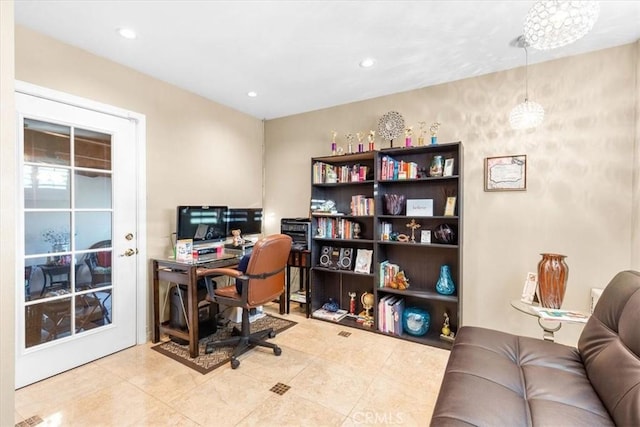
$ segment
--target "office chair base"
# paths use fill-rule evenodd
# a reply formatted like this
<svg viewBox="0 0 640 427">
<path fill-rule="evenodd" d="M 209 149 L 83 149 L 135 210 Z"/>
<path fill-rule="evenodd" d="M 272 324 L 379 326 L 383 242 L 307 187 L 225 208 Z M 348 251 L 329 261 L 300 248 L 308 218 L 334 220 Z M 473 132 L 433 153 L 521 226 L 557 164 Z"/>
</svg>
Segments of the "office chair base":
<svg viewBox="0 0 640 427">
<path fill-rule="evenodd" d="M 241 335 L 232 337 L 222 340 L 211 342 L 206 345 L 205 354 L 209 354 L 213 352 L 215 348 L 235 346 L 233 354 L 231 357 L 231 365 L 232 369 L 238 368 L 240 364 L 238 357 L 256 346 L 271 348 L 276 356 L 280 356 L 282 352 L 281 348 L 275 344 L 265 341 L 268 338 L 273 338 L 277 335 L 272 328 L 261 331 L 245 336 Z"/>
</svg>

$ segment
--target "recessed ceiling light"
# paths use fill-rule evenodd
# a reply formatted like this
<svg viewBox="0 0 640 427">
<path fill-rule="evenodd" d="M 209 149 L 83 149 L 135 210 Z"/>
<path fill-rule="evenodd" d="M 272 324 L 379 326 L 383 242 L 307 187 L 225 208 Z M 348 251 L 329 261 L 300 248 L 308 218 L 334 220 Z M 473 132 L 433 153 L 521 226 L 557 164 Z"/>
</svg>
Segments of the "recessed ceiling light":
<svg viewBox="0 0 640 427">
<path fill-rule="evenodd" d="M 375 59 L 371 58 L 365 58 L 359 63 L 360 67 L 364 68 L 368 68 L 372 67 L 375 63 Z"/>
<path fill-rule="evenodd" d="M 257 95 L 257 92 L 253 91 L 251 91 L 246 94 L 250 97 L 257 97 L 258 93 Z"/>
<path fill-rule="evenodd" d="M 119 28 L 118 31 L 119 34 L 123 37 L 127 39 L 135 39 L 137 36 L 135 31 L 129 28 Z"/>
</svg>

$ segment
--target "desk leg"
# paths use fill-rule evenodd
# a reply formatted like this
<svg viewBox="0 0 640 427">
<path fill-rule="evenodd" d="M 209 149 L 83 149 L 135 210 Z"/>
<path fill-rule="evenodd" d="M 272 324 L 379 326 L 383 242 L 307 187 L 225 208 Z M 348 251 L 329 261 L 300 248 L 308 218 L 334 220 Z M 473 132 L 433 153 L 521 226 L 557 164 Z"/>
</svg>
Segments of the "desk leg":
<svg viewBox="0 0 640 427">
<path fill-rule="evenodd" d="M 198 310 L 197 285 L 197 275 L 194 267 L 189 272 L 188 301 L 188 319 L 187 319 L 189 326 L 189 343 L 190 357 L 194 358 L 198 356 L 199 352 L 198 343 L 199 333 Z"/>
<path fill-rule="evenodd" d="M 539 317 L 538 320 L 539 325 L 543 330 L 543 339 L 546 341 L 554 342 L 555 336 L 554 338 L 554 333 L 561 329 L 562 323 L 558 323 L 557 326 L 553 327 L 546 325 L 543 323 L 543 319 Z"/>
<path fill-rule="evenodd" d="M 289 314 L 290 312 L 290 306 L 291 286 L 291 267 L 287 264 L 286 271 L 287 276 L 286 291 L 286 313 Z"/>
<path fill-rule="evenodd" d="M 153 270 L 152 274 L 153 280 L 153 305 L 154 309 L 153 314 L 153 325 L 152 342 L 155 343 L 159 342 L 160 338 L 159 327 L 160 323 L 159 306 L 159 286 L 158 267 L 158 263 L 155 261 L 153 261 L 152 266 Z"/>
<path fill-rule="evenodd" d="M 304 278 L 305 284 L 305 297 L 306 303 L 305 305 L 306 317 L 309 318 L 311 317 L 311 302 L 310 279 L 310 272 L 308 267 L 306 267 L 301 269 L 301 274 L 304 274 L 305 280 Z"/>
</svg>

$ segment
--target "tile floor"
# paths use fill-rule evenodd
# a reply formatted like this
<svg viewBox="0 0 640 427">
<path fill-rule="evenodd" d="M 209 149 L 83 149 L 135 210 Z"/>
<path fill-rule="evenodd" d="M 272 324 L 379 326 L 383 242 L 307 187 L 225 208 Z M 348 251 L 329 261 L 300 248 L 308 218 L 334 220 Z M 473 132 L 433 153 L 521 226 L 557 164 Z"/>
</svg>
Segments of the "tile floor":
<svg viewBox="0 0 640 427">
<path fill-rule="evenodd" d="M 399 425 L 408 426 L 428 426 L 449 351 L 434 348 L 317 320 L 308 319 L 295 307 L 287 318 L 297 321 L 297 325 L 281 333 L 274 339 L 282 348 L 282 356 L 276 357 L 269 349 L 255 349 L 241 356 L 241 366 L 235 371 L 227 364 L 206 375 L 201 374 L 150 349 L 151 343 L 134 347 L 19 390 L 16 394 L 15 419 L 17 423 L 38 415 L 42 419 L 41 426 L 325 426 Z M 279 382 L 291 388 L 281 395 L 269 390 Z M 277 314 L 277 304 L 264 308 L 271 314 Z M 339 334 L 345 330 L 352 333 L 346 337 Z"/>
</svg>

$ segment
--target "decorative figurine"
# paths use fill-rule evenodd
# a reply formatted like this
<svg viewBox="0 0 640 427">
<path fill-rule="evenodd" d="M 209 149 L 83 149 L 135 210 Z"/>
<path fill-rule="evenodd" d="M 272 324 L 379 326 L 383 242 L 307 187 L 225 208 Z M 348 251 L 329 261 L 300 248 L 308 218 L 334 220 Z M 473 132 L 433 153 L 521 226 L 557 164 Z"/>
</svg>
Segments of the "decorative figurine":
<svg viewBox="0 0 640 427">
<path fill-rule="evenodd" d="M 353 153 L 353 143 L 354 135 L 350 133 L 347 133 L 345 136 L 348 142 L 348 152 L 349 154 Z"/>
<path fill-rule="evenodd" d="M 371 151 L 375 150 L 375 130 L 370 130 L 368 136 L 368 150 Z"/>
<path fill-rule="evenodd" d="M 355 298 L 357 294 L 354 292 L 348 292 L 348 294 L 350 298 L 349 313 L 352 315 L 356 314 L 355 313 L 355 306 L 356 308 Z"/>
<path fill-rule="evenodd" d="M 332 131 L 332 140 L 331 147 L 332 155 L 336 155 L 337 153 L 337 149 L 336 138 L 338 134 L 336 131 Z"/>
<path fill-rule="evenodd" d="M 417 223 L 416 223 L 415 219 L 411 219 L 411 220 L 407 225 L 406 223 L 406 227 L 411 229 L 411 236 L 410 241 L 411 243 L 415 243 L 416 242 L 415 237 L 415 230 L 422 227 L 421 226 L 421 225 Z"/>
<path fill-rule="evenodd" d="M 360 238 L 359 233 L 360 235 L 361 229 L 360 225 L 358 222 L 354 222 L 353 225 L 353 239 L 358 239 Z"/>
<path fill-rule="evenodd" d="M 362 141 L 363 141 L 364 137 L 364 132 L 357 132 L 356 135 L 358 142 L 358 153 L 360 153 L 364 151 L 364 145 Z"/>
<path fill-rule="evenodd" d="M 361 314 L 365 319 L 363 326 L 373 326 L 373 318 L 370 313 L 374 305 L 374 296 L 372 293 L 364 292 L 360 299 L 364 309 Z"/>
<path fill-rule="evenodd" d="M 409 280 L 406 276 L 404 272 L 405 271 L 399 271 L 392 279 L 390 283 L 390 287 L 394 289 L 405 290 L 410 287 L 409 286 Z"/>
<path fill-rule="evenodd" d="M 437 144 L 437 133 L 441 124 L 442 123 L 436 122 L 435 122 L 430 126 L 431 140 L 431 144 Z"/>
<path fill-rule="evenodd" d="M 244 240 L 241 236 L 241 231 L 240 229 L 236 229 L 231 231 L 233 238 L 233 245 L 235 246 L 239 246 L 243 244 L 244 242 Z"/>
<path fill-rule="evenodd" d="M 410 126 L 409 127 L 405 129 L 405 147 L 411 147 L 412 145 L 412 140 L 413 128 L 414 127 Z"/>
<path fill-rule="evenodd" d="M 424 134 L 425 132 L 424 127 L 426 126 L 426 122 L 422 121 L 420 122 L 418 122 L 420 132 L 418 138 L 418 146 L 424 146 Z"/>
<path fill-rule="evenodd" d="M 336 312 L 338 311 L 340 307 L 338 303 L 334 300 L 331 298 L 329 298 L 329 301 L 324 304 L 323 304 L 322 308 L 325 310 L 332 312 Z"/>
<path fill-rule="evenodd" d="M 440 336 L 443 340 L 449 341 L 453 341 L 455 337 L 455 333 L 451 331 L 450 326 L 450 320 L 449 316 L 447 312 L 445 312 L 444 315 L 444 323 L 442 328 L 441 331 L 442 332 Z"/>
<path fill-rule="evenodd" d="M 443 174 L 444 161 L 442 156 L 440 155 L 435 155 L 432 160 L 430 166 L 429 172 L 429 176 L 434 177 L 441 177 Z"/>
</svg>

